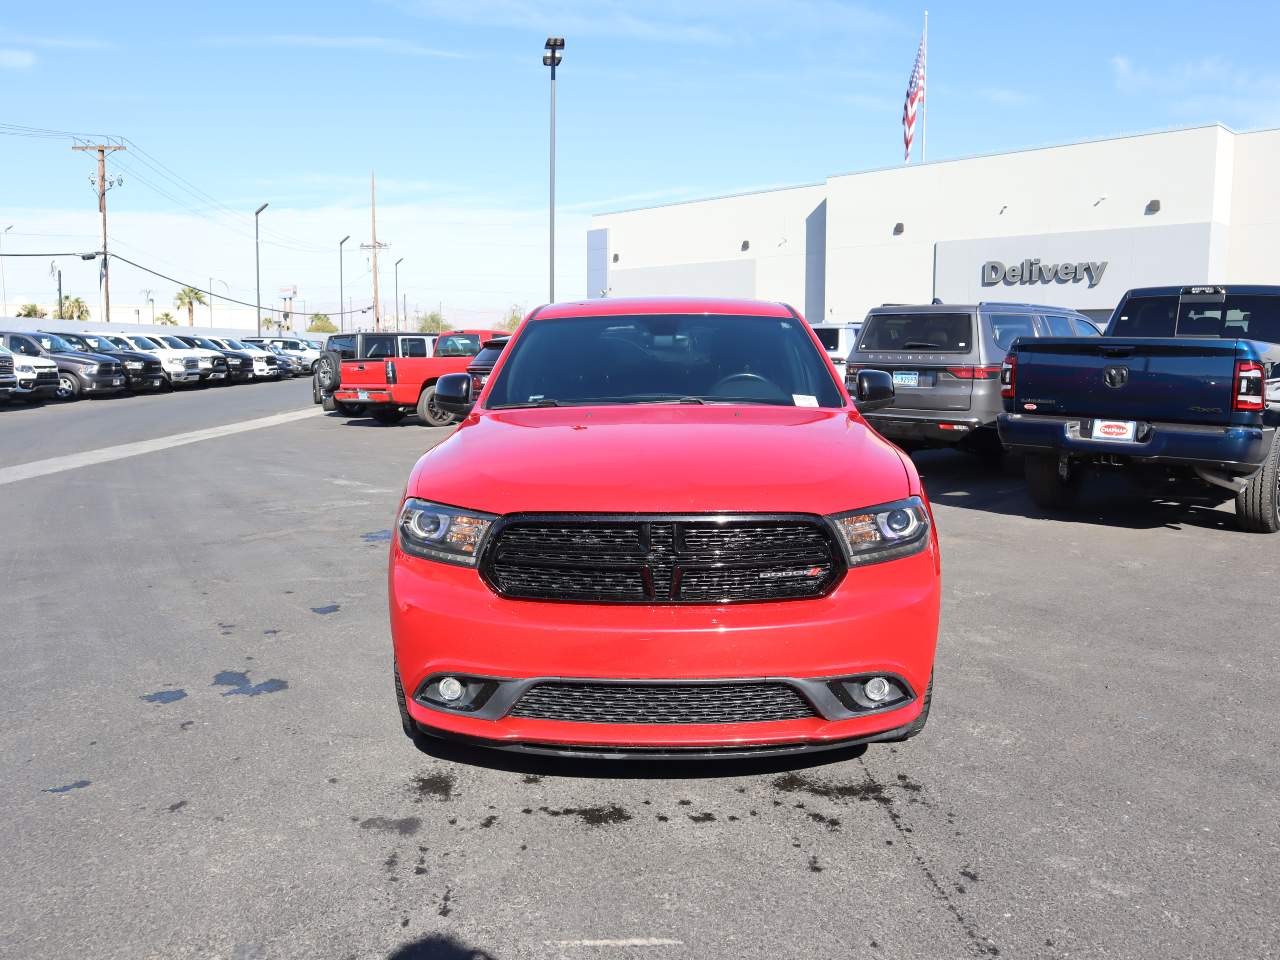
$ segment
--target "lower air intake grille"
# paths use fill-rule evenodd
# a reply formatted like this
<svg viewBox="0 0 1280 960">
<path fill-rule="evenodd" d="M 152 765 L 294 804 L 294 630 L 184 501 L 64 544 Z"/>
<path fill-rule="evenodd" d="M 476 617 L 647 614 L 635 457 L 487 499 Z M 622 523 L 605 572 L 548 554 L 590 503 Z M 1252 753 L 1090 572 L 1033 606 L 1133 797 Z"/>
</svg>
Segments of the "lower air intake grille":
<svg viewBox="0 0 1280 960">
<path fill-rule="evenodd" d="M 806 718 L 814 716 L 812 708 L 794 688 L 778 682 L 741 682 L 706 684 L 573 683 L 543 682 L 535 685 L 514 705 L 510 715 L 519 718 L 557 720 L 586 723 L 689 724 L 744 723 Z"/>
</svg>

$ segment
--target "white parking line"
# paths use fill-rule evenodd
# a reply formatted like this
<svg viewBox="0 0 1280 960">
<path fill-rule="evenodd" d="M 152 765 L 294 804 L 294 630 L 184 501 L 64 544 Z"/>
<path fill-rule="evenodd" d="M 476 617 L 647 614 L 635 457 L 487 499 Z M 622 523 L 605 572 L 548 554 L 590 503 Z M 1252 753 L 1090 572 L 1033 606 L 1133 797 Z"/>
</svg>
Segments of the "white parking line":
<svg viewBox="0 0 1280 960">
<path fill-rule="evenodd" d="M 26 480 L 145 454 L 183 445 L 282 424 L 317 415 L 323 411 L 318 405 L 309 408 L 175 435 L 96 449 L 79 453 L 0 468 L 0 485 Z"/>
<path fill-rule="evenodd" d="M 661 938 L 628 938 L 624 939 L 596 939 L 556 940 L 544 941 L 544 945 L 562 947 L 578 946 L 593 947 L 646 947 L 683 945 L 683 941 Z"/>
</svg>

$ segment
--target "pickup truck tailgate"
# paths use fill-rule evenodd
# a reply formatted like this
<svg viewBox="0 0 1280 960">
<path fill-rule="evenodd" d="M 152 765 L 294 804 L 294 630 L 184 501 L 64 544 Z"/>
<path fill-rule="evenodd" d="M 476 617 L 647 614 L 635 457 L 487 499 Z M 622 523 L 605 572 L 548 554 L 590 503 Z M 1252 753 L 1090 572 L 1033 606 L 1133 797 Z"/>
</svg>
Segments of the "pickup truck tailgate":
<svg viewBox="0 0 1280 960">
<path fill-rule="evenodd" d="M 341 364 L 341 387 L 346 388 L 384 387 L 388 384 L 387 369 L 389 363 L 386 359 L 343 360 Z"/>
<path fill-rule="evenodd" d="M 1013 411 L 1092 418 L 1168 421 L 1214 425 L 1231 423 L 1236 360 L 1246 356 L 1236 340 L 1213 338 L 1158 339 L 1126 338 L 1077 339 L 1041 338 L 1019 343 L 1015 348 L 1017 363 Z"/>
</svg>

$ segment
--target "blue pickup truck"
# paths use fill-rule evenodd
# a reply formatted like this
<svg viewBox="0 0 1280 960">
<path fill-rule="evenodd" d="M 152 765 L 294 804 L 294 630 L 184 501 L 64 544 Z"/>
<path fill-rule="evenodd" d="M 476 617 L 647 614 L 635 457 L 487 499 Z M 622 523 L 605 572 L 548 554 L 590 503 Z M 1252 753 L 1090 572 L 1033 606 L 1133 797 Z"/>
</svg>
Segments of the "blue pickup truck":
<svg viewBox="0 0 1280 960">
<path fill-rule="evenodd" d="M 1012 345 L 1001 372 L 1003 412 L 997 422 L 1003 444 L 1024 455 L 1029 494 L 1041 508 L 1064 510 L 1074 505 L 1084 475 L 1091 469 L 1122 469 L 1151 484 L 1160 499 L 1217 493 L 1222 501 L 1234 495 L 1239 523 L 1246 531 L 1280 533 L 1280 445 L 1275 442 L 1280 419 L 1280 286 L 1193 286 L 1132 289 L 1113 312 L 1104 337 L 1019 339 Z"/>
</svg>

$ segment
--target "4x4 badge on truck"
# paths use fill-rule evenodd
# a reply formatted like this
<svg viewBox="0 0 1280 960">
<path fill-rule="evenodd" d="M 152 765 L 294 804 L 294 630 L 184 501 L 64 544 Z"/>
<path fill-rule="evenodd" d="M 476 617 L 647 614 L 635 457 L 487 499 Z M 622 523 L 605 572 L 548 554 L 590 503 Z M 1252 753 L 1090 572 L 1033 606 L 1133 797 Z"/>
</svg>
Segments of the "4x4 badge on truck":
<svg viewBox="0 0 1280 960">
<path fill-rule="evenodd" d="M 1107 386 L 1113 388 L 1120 388 L 1127 384 L 1129 377 L 1129 368 L 1119 365 L 1106 367 L 1104 373 L 1104 381 Z"/>
</svg>

